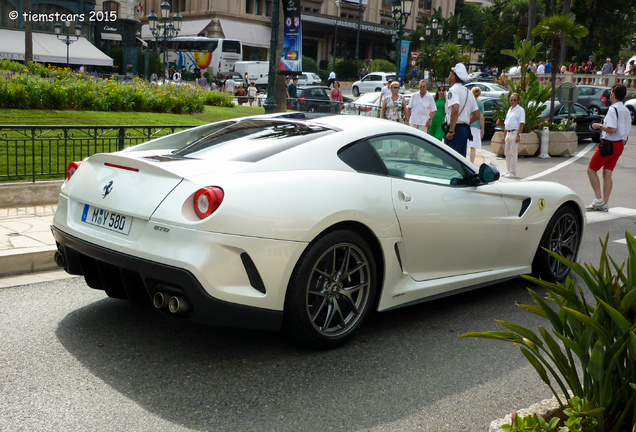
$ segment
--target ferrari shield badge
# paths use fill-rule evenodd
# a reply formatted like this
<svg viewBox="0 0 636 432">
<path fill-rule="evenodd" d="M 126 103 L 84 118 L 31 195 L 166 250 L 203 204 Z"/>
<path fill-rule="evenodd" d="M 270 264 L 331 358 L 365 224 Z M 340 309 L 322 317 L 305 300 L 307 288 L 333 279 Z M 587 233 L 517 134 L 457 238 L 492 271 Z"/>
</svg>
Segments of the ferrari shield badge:
<svg viewBox="0 0 636 432">
<path fill-rule="evenodd" d="M 542 212 L 544 210 L 545 206 L 545 200 L 543 199 L 539 199 L 539 208 Z"/>
</svg>

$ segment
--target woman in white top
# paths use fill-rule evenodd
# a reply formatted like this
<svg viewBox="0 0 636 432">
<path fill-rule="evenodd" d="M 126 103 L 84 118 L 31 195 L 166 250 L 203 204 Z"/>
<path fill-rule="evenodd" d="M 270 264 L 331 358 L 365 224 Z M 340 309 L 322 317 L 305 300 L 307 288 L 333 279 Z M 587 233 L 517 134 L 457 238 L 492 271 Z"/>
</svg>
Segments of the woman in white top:
<svg viewBox="0 0 636 432">
<path fill-rule="evenodd" d="M 399 93 L 399 88 L 400 86 L 398 81 L 393 81 L 390 86 L 391 92 L 391 96 L 383 99 L 381 111 L 381 118 L 385 118 L 393 121 L 400 122 L 403 118 L 406 111 L 406 104 L 404 98 Z"/>
<path fill-rule="evenodd" d="M 253 106 L 254 101 L 257 95 L 257 89 L 254 82 L 252 81 L 250 84 L 249 88 L 248 86 L 248 95 L 250 106 Z"/>
</svg>

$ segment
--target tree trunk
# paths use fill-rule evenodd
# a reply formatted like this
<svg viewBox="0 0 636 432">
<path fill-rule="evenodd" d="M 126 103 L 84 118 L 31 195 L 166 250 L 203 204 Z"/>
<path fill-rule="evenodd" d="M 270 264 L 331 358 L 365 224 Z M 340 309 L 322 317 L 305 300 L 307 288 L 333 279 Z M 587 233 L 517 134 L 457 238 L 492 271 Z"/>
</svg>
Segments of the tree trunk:
<svg viewBox="0 0 636 432">
<path fill-rule="evenodd" d="M 566 42 L 565 38 L 564 38 L 561 44 L 561 49 L 559 61 L 560 64 L 565 64 L 565 58 L 567 46 L 567 42 Z M 572 0 L 564 0 L 564 4 L 562 14 L 562 16 L 566 16 L 571 10 L 571 4 Z"/>
<path fill-rule="evenodd" d="M 25 37 L 25 58 L 24 62 L 27 66 L 29 62 L 33 61 L 33 52 L 32 29 L 32 25 L 31 20 L 24 19 Z M 23 0 L 24 8 L 24 12 L 28 13 L 31 12 L 31 0 Z"/>
<path fill-rule="evenodd" d="M 527 34 L 526 39 L 534 43 L 534 36 L 531 31 L 536 27 L 537 11 L 537 0 L 529 0 L 528 19 L 528 23 Z"/>
</svg>

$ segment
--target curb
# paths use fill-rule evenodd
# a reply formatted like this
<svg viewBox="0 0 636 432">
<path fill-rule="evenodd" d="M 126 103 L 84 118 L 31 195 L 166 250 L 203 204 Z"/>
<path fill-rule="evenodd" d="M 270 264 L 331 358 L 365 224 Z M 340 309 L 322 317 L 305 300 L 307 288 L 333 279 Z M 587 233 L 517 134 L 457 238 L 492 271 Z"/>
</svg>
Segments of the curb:
<svg viewBox="0 0 636 432">
<path fill-rule="evenodd" d="M 13 250 L 0 252 L 0 277 L 25 275 L 26 274 L 59 269 L 54 260 L 54 255 L 56 251 L 56 246 L 45 246 L 36 248 L 29 248 L 22 251 L 14 249 Z"/>
</svg>

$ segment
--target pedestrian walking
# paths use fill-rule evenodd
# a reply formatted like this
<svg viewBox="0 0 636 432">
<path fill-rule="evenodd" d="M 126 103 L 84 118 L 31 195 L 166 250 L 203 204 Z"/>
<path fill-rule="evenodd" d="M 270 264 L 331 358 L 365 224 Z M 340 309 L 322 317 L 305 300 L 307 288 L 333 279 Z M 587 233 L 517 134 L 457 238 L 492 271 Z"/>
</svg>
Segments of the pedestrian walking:
<svg viewBox="0 0 636 432">
<path fill-rule="evenodd" d="M 436 109 L 435 114 L 431 123 L 429 130 L 429 135 L 430 135 L 441 141 L 444 139 L 444 132 L 441 126 L 445 120 L 445 114 L 446 90 L 444 86 L 440 85 L 437 89 L 434 97 L 436 105 Z"/>
<path fill-rule="evenodd" d="M 393 81 L 389 80 L 383 84 L 386 86 L 382 88 L 380 93 L 381 93 L 379 102 L 379 106 L 382 107 L 383 102 L 384 98 L 392 96 L 391 95 L 390 85 L 393 83 L 391 82 Z"/>
<path fill-rule="evenodd" d="M 338 81 L 333 82 L 333 88 L 329 94 L 329 98 L 331 106 L 331 114 L 340 114 L 342 106 L 343 98 L 342 93 L 340 89 L 340 85 Z"/>
<path fill-rule="evenodd" d="M 425 132 L 428 132 L 434 115 L 437 109 L 435 101 L 432 95 L 427 90 L 427 84 L 426 80 L 419 80 L 419 92 L 412 95 L 409 101 L 406 112 L 406 124 L 416 128 Z"/>
<path fill-rule="evenodd" d="M 334 83 L 336 80 L 336 75 L 335 71 L 332 70 L 329 75 L 328 78 L 328 86 L 331 87 Z"/>
<path fill-rule="evenodd" d="M 288 85 L 287 92 L 292 110 L 293 109 L 297 111 L 298 107 L 297 86 L 298 80 L 298 76 L 294 76 L 292 80 L 292 83 Z"/>
<path fill-rule="evenodd" d="M 504 131 L 503 140 L 505 144 L 504 152 L 507 172 L 502 176 L 508 178 L 513 178 L 517 177 L 518 146 L 520 141 L 520 135 L 523 131 L 525 124 L 525 110 L 519 105 L 520 99 L 519 94 L 513 93 L 510 97 L 510 107 L 506 115 L 504 123 Z"/>
<path fill-rule="evenodd" d="M 480 119 L 470 124 L 472 138 L 468 140 L 469 156 L 469 160 L 474 163 L 476 155 L 476 150 L 481 149 L 482 147 L 482 138 L 485 131 L 484 104 L 478 99 L 481 94 L 481 90 L 478 86 L 471 89 L 477 103 L 480 114 L 479 118 Z"/>
<path fill-rule="evenodd" d="M 383 99 L 381 110 L 381 118 L 385 118 L 393 121 L 400 122 L 404 117 L 406 110 L 406 105 L 403 96 L 399 92 L 399 88 L 400 86 L 398 81 L 393 81 L 390 86 L 391 96 Z"/>
<path fill-rule="evenodd" d="M 448 92 L 445 105 L 446 119 L 448 130 L 445 136 L 445 143 L 450 147 L 465 157 L 467 154 L 467 144 L 470 133 L 470 123 L 479 119 L 479 111 L 478 106 L 472 93 L 462 84 L 469 80 L 468 74 L 465 66 L 461 63 L 457 63 L 455 67 L 451 69 L 449 79 L 452 85 Z"/>
<path fill-rule="evenodd" d="M 611 105 L 602 123 L 593 123 L 591 128 L 602 131 L 601 141 L 591 159 L 587 171 L 588 177 L 595 196 L 594 201 L 585 208 L 589 211 L 602 211 L 606 213 L 609 209 L 608 204 L 613 184 L 612 175 L 618 160 L 622 153 L 631 129 L 631 117 L 629 111 L 623 104 L 627 89 L 623 84 L 615 84 L 612 88 L 610 95 Z M 603 167 L 602 180 L 602 186 L 597 172 Z"/>
<path fill-rule="evenodd" d="M 248 88 L 248 97 L 250 106 L 254 106 L 253 105 L 257 95 L 257 88 L 254 81 L 253 80 Z"/>
<path fill-rule="evenodd" d="M 226 78 L 224 85 L 224 91 L 227 92 L 234 94 L 236 85 L 236 82 L 230 77 L 232 76 L 227 75 Z"/>
</svg>

